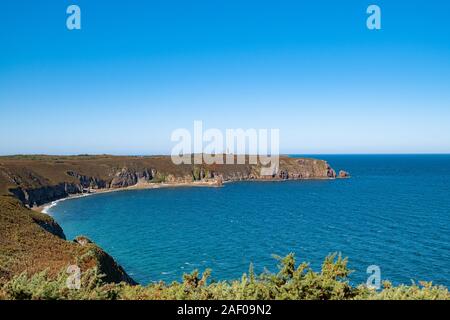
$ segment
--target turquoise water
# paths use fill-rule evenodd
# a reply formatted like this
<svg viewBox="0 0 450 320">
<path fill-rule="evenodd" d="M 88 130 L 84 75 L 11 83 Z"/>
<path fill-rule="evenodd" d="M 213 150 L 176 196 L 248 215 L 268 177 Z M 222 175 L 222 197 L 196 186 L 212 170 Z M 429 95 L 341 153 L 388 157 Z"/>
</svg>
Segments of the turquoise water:
<svg viewBox="0 0 450 320">
<path fill-rule="evenodd" d="M 81 234 L 86 235 L 113 255 L 138 282 L 145 283 L 160 280 L 169 281 L 181 279 L 182 274 L 197 269 L 213 268 L 213 278 L 217 280 L 238 278 L 253 263 L 258 273 L 266 267 L 272 271 L 276 270 L 276 262 L 271 254 L 283 255 L 294 251 L 298 259 L 310 261 L 313 268 L 318 269 L 327 253 L 338 251 L 350 259 L 349 267 L 355 271 L 351 278 L 353 283 L 365 282 L 367 278 L 366 270 L 369 265 L 379 265 L 382 277 L 397 283 L 411 284 L 411 279 L 429 281 L 450 286 L 450 155 L 360 155 L 342 156 L 319 156 L 327 160 L 336 169 L 345 169 L 353 175 L 351 179 L 319 181 L 243 182 L 228 184 L 221 188 L 173 188 L 116 192 L 60 202 L 49 211 L 62 226 L 69 239 Z"/>
</svg>

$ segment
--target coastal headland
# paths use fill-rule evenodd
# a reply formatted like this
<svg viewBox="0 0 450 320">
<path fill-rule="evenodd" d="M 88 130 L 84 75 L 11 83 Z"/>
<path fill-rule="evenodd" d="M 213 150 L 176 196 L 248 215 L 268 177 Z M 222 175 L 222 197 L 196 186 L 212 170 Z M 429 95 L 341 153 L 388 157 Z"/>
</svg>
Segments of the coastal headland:
<svg viewBox="0 0 450 320">
<path fill-rule="evenodd" d="M 56 275 L 70 264 L 79 264 L 83 272 L 95 267 L 105 276 L 105 282 L 126 282 L 132 284 L 136 283 L 113 258 L 93 243 L 82 237 L 68 242 L 62 229 L 53 218 L 39 211 L 53 202 L 71 197 L 83 196 L 95 193 L 134 189 L 189 186 L 219 187 L 228 182 L 239 181 L 273 181 L 346 178 L 349 174 L 344 171 L 337 173 L 326 161 L 308 158 L 293 158 L 285 156 L 280 157 L 278 170 L 272 176 L 260 175 L 261 164 L 227 164 L 175 165 L 169 156 L 131 156 L 89 155 L 69 156 L 20 155 L 0 157 L 0 282 L 4 282 L 25 271 L 30 275 L 45 270 L 51 275 Z"/>
</svg>

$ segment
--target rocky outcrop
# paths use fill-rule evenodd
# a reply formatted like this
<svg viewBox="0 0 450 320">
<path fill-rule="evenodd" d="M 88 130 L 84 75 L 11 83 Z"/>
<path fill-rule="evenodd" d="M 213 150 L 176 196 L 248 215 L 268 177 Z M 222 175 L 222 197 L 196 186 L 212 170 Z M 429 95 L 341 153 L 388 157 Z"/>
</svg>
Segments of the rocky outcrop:
<svg viewBox="0 0 450 320">
<path fill-rule="evenodd" d="M 340 170 L 338 176 L 340 178 L 349 178 L 350 176 L 351 175 L 347 172 L 343 170 Z"/>
<path fill-rule="evenodd" d="M 33 220 L 42 228 L 48 232 L 66 241 L 66 237 L 63 230 L 59 224 L 51 218 L 49 219 L 44 219 L 34 218 L 33 216 Z"/>
<path fill-rule="evenodd" d="M 84 175 L 82 175 L 76 172 L 72 171 L 67 171 L 67 175 L 74 177 L 78 179 L 81 186 L 81 187 L 85 188 L 96 189 L 106 188 L 107 186 L 107 182 L 101 179 L 95 177 L 91 177 Z"/>
<path fill-rule="evenodd" d="M 75 183 L 70 183 L 66 182 L 53 185 L 38 187 L 33 187 L 29 188 L 20 186 L 20 187 L 9 189 L 11 193 L 15 195 L 20 201 L 29 207 L 40 206 L 47 203 L 67 197 L 71 195 L 89 192 L 95 190 L 109 188 L 123 188 L 135 185 L 139 182 L 149 182 L 153 179 L 152 170 L 146 170 L 135 172 L 123 168 L 116 173 L 115 173 L 110 182 L 96 177 L 91 177 L 79 174 L 73 171 L 68 171 L 66 174 L 79 180 Z"/>
<path fill-rule="evenodd" d="M 151 169 L 145 169 L 141 171 L 133 171 L 127 168 L 123 168 L 115 173 L 113 178 L 109 186 L 112 188 L 118 188 L 132 186 L 140 182 L 150 182 L 153 178 L 153 173 L 156 173 L 156 171 Z"/>
<path fill-rule="evenodd" d="M 89 244 L 93 242 L 88 238 L 84 236 L 77 236 L 73 241 L 78 244 L 82 246 L 88 245 Z"/>
<path fill-rule="evenodd" d="M 14 194 L 21 202 L 30 207 L 36 206 L 40 206 L 46 203 L 49 203 L 56 200 L 64 198 L 71 194 L 77 194 L 83 192 L 83 187 L 81 184 L 65 183 L 60 183 L 60 184 L 35 188 L 25 188 L 21 187 L 10 189 L 10 192 Z"/>
<path fill-rule="evenodd" d="M 98 269 L 99 273 L 104 275 L 103 281 L 110 283 L 117 283 L 124 282 L 135 286 L 137 282 L 129 276 L 121 266 L 108 254 L 102 249 L 85 236 L 79 236 L 74 239 L 74 243 L 85 248 L 88 252 L 83 255 L 84 263 L 89 263 L 89 259 L 93 259 Z"/>
<path fill-rule="evenodd" d="M 142 183 L 160 182 L 173 183 L 189 183 L 195 181 L 202 181 L 217 182 L 216 185 L 220 185 L 225 181 L 262 180 L 289 180 L 312 179 L 333 179 L 337 177 L 349 177 L 348 173 L 342 170 L 338 176 L 326 161 L 306 158 L 300 158 L 280 157 L 279 165 L 272 175 L 263 175 L 260 164 L 181 165 L 179 166 L 172 164 L 170 157 L 159 157 L 157 162 L 145 161 L 141 158 L 134 158 L 125 160 L 122 166 L 110 166 L 108 162 L 101 163 L 101 158 L 94 168 L 89 167 L 89 174 L 84 173 L 86 164 L 81 162 L 74 165 L 65 165 L 67 169 L 58 180 L 68 180 L 52 183 L 45 174 L 29 169 L 25 172 L 3 169 L 4 174 L 16 187 L 9 189 L 21 202 L 30 207 L 39 206 L 75 194 L 90 192 L 94 190 L 109 188 L 113 189 L 130 187 Z M 48 171 L 53 174 L 56 167 L 53 165 Z M 152 167 L 155 165 L 160 168 Z"/>
</svg>

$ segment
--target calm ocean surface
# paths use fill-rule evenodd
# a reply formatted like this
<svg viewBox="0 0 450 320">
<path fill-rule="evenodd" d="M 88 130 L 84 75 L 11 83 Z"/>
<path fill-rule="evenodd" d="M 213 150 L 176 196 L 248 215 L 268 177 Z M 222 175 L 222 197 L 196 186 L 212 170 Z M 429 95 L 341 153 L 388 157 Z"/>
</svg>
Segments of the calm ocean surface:
<svg viewBox="0 0 450 320">
<path fill-rule="evenodd" d="M 364 283 L 367 278 L 366 270 L 369 265 L 379 265 L 383 279 L 388 279 L 396 283 L 411 284 L 411 279 L 432 281 L 438 284 L 450 286 L 450 155 L 321 155 L 315 157 L 327 160 L 335 170 L 343 169 L 351 172 L 352 178 L 326 181 L 248 182 L 227 184 L 222 188 L 174 188 L 117 192 L 64 201 L 49 210 L 63 228 L 69 240 L 80 234 L 88 236 L 114 257 L 134 279 L 143 284 L 159 280 L 169 281 L 181 279 L 183 273 L 198 269 L 212 268 L 212 278 L 217 280 L 238 278 L 253 263 L 258 273 L 265 268 L 275 272 L 277 263 L 272 254 L 284 255 L 293 251 L 299 260 L 309 261 L 314 269 L 318 270 L 325 255 L 337 251 L 349 257 L 349 267 L 355 271 L 351 278 L 353 283 Z"/>
</svg>

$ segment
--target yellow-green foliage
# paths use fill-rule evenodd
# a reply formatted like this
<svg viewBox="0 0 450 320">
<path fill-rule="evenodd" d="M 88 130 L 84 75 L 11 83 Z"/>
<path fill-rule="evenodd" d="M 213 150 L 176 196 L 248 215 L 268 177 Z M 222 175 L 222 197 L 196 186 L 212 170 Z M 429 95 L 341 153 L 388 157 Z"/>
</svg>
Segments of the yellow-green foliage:
<svg viewBox="0 0 450 320">
<path fill-rule="evenodd" d="M 430 283 L 421 283 L 417 285 L 394 287 L 386 281 L 382 290 L 376 291 L 369 289 L 364 286 L 354 287 L 347 282 L 350 271 L 347 267 L 347 260 L 335 255 L 330 255 L 325 259 L 320 272 L 313 272 L 306 262 L 296 266 L 294 255 L 290 254 L 284 258 L 280 258 L 279 271 L 275 274 L 266 272 L 256 276 L 251 265 L 248 274 L 243 274 L 241 280 L 215 282 L 209 281 L 210 271 L 206 270 L 200 277 L 198 270 L 184 276 L 182 282 L 175 282 L 168 284 L 161 282 L 144 286 L 132 286 L 124 283 L 116 284 L 107 284 L 102 281 L 102 277 L 95 267 L 82 275 L 80 290 L 68 289 L 66 285 L 67 275 L 63 272 L 55 279 L 50 279 L 45 271 L 30 277 L 24 274 L 14 278 L 0 288 L 0 299 L 131 299 L 135 300 L 152 299 L 242 299 L 246 300 L 293 299 L 318 299 L 322 300 L 339 299 L 450 299 L 450 295 L 446 287 L 434 286 Z"/>
</svg>

